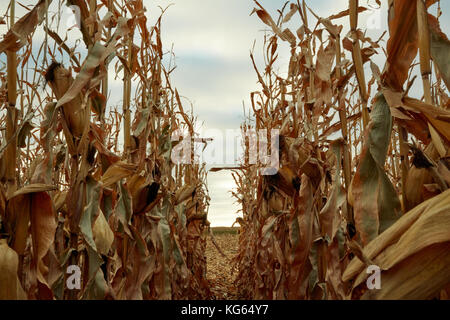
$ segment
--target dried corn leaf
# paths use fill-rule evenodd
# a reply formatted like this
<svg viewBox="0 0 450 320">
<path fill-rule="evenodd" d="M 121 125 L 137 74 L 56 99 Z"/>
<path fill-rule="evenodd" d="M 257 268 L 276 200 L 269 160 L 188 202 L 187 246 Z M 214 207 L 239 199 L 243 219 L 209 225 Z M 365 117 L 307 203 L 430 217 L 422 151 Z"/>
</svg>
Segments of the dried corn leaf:
<svg viewBox="0 0 450 320">
<path fill-rule="evenodd" d="M 395 190 L 385 172 L 384 167 L 387 153 L 390 141 L 392 126 L 392 120 L 389 108 L 383 95 L 378 93 L 371 115 L 371 121 L 365 136 L 365 140 L 356 172 L 352 180 L 350 194 L 353 200 L 355 222 L 357 230 L 363 243 L 366 244 L 380 233 L 387 229 L 399 217 L 400 203 Z"/>
<path fill-rule="evenodd" d="M 430 39 L 431 39 L 430 50 L 431 56 L 439 71 L 440 75 L 444 81 L 446 85 L 448 90 L 450 90 L 450 58 L 449 60 L 448 55 L 450 48 L 450 42 L 446 35 L 440 30 L 439 24 L 436 18 L 429 15 Z"/>
<path fill-rule="evenodd" d="M 414 254 L 387 271 L 381 273 L 382 284 L 380 290 L 370 290 L 365 292 L 361 297 L 361 299 L 406 300 L 419 300 L 436 298 L 441 290 L 445 288 L 450 282 L 450 242 L 430 246 Z"/>
<path fill-rule="evenodd" d="M 100 199 L 101 185 L 93 178 L 88 176 L 86 182 L 86 196 L 87 202 L 84 208 L 80 221 L 79 226 L 81 233 L 82 233 L 87 244 L 95 251 L 97 250 L 95 242 L 93 238 L 93 226 L 96 219 L 100 212 Z"/>
<path fill-rule="evenodd" d="M 418 47 L 417 14 L 416 5 L 411 5 L 411 0 L 395 0 L 390 2 L 389 15 L 389 27 L 390 37 L 387 44 L 387 61 L 382 76 L 383 83 L 397 91 L 401 91 L 403 84 L 407 78 L 409 68 L 413 60 L 417 54 Z"/>
<path fill-rule="evenodd" d="M 310 180 L 306 175 L 302 175 L 301 185 L 298 202 L 299 206 L 292 210 L 289 223 L 289 229 L 290 251 L 287 257 L 290 268 L 287 280 L 288 295 L 288 299 L 304 299 L 306 296 L 302 284 L 308 275 L 305 271 L 305 265 L 307 262 L 313 239 L 313 222 L 314 218 L 313 199 L 313 189 Z"/>
<path fill-rule="evenodd" d="M 122 161 L 118 161 L 111 165 L 102 176 L 100 180 L 104 187 L 109 187 L 113 185 L 122 179 L 128 177 L 134 173 L 136 169 L 136 165 L 127 163 Z"/>
<path fill-rule="evenodd" d="M 381 290 L 365 293 L 363 298 L 389 299 L 423 299 L 430 298 L 450 282 L 449 262 L 450 235 L 448 231 L 450 224 L 450 190 L 449 190 L 421 204 L 404 215 L 393 225 L 364 248 L 364 254 L 382 269 L 381 278 L 382 283 Z M 367 275 L 360 260 L 356 259 L 348 265 L 343 277 L 344 282 L 359 274 L 353 286 L 355 288 L 362 285 Z"/>
<path fill-rule="evenodd" d="M 30 198 L 28 194 L 26 195 L 20 195 L 11 199 L 7 202 L 6 211 L 6 227 L 11 230 L 12 237 L 13 239 L 12 244 L 12 248 L 20 255 L 24 254 L 27 244 L 29 233 L 30 211 Z"/>
<path fill-rule="evenodd" d="M 196 187 L 197 186 L 191 185 L 193 186 L 189 185 L 186 184 L 177 191 L 175 195 L 175 200 L 174 204 L 177 205 L 186 200 L 190 197 L 193 197 Z"/>
<path fill-rule="evenodd" d="M 255 12 L 258 16 L 264 23 L 272 28 L 272 31 L 282 39 L 286 41 L 288 41 L 292 39 L 290 37 L 286 38 L 281 30 L 277 25 L 272 18 L 265 9 L 261 7 L 259 10 L 255 8 L 252 13 Z"/>
<path fill-rule="evenodd" d="M 24 291 L 20 283 L 18 276 L 18 271 L 19 259 L 17 253 L 12 249 L 8 245 L 6 239 L 0 239 L 0 300 L 23 300 L 27 299 L 26 293 Z"/>
<path fill-rule="evenodd" d="M 438 212 L 445 212 L 450 205 L 450 190 L 447 191 L 424 202 L 423 202 L 399 218 L 398 221 L 372 241 L 364 248 L 364 254 L 370 259 L 376 260 L 374 259 L 388 247 L 399 242 L 399 239 L 403 237 L 406 233 L 418 220 L 425 212 L 428 216 L 432 216 Z M 350 280 L 363 271 L 364 264 L 358 259 L 353 259 L 346 269 L 343 275 L 343 280 L 346 281 Z M 421 235 L 421 237 L 425 237 L 427 235 Z M 436 235 L 431 235 L 432 239 Z"/>
<path fill-rule="evenodd" d="M 3 39 L 0 43 L 0 52 L 11 51 L 17 51 L 25 45 L 29 36 L 33 33 L 37 25 L 41 23 L 45 17 L 46 5 L 51 4 L 52 0 L 40 0 L 33 9 L 16 22 L 12 27 L 6 34 Z"/>
<path fill-rule="evenodd" d="M 88 175 L 86 182 L 86 196 L 87 202 L 84 208 L 79 224 L 80 231 L 84 238 L 87 248 L 89 263 L 88 275 L 82 296 L 89 299 L 104 299 L 108 291 L 108 287 L 104 277 L 103 272 L 100 267 L 104 263 L 99 253 L 99 248 L 97 248 L 94 238 L 94 224 L 99 215 L 103 215 L 100 209 L 100 198 L 101 186 L 96 180 L 89 176 Z M 98 233 L 97 242 L 102 245 L 102 250 L 107 250 L 111 235 L 106 228 L 102 233 Z"/>
<path fill-rule="evenodd" d="M 350 10 L 348 9 L 342 11 L 337 14 L 329 16 L 328 19 L 331 20 L 341 18 L 349 15 Z M 368 10 L 366 7 L 362 7 L 360 6 L 357 8 L 357 12 L 360 13 L 365 11 Z"/>
<path fill-rule="evenodd" d="M 108 255 L 109 250 L 114 240 L 114 234 L 105 217 L 101 210 L 94 223 L 93 230 L 93 237 L 98 253 L 104 255 Z"/>
<path fill-rule="evenodd" d="M 56 107 L 59 107 L 73 100 L 89 82 L 93 76 L 96 68 L 105 62 L 103 61 L 115 50 L 115 46 L 119 38 L 126 34 L 129 30 L 127 24 L 128 24 L 128 20 L 122 17 L 118 19 L 118 27 L 109 42 L 108 42 L 106 47 L 99 43 L 95 43 L 91 49 L 78 75 L 71 85 L 64 94 L 58 101 Z"/>
<path fill-rule="evenodd" d="M 125 285 L 126 295 L 127 299 L 136 300 L 143 300 L 143 292 L 142 287 L 145 281 L 153 274 L 155 266 L 154 265 L 154 258 L 152 258 L 148 250 L 147 245 L 145 241 L 135 228 L 131 228 L 133 235 L 134 239 L 136 239 L 136 243 L 133 248 L 132 257 L 133 275 L 132 277 L 128 277 Z"/>
<path fill-rule="evenodd" d="M 296 12 L 298 12 L 299 9 L 297 5 L 293 3 L 291 3 L 289 12 L 285 15 L 282 21 L 284 23 L 288 22 Z"/>
<path fill-rule="evenodd" d="M 70 99 L 64 98 L 71 87 L 73 86 L 74 82 L 70 71 L 66 69 L 60 64 L 53 62 L 46 71 L 45 77 L 48 83 L 59 102 L 63 98 L 64 104 L 59 104 L 60 106 L 63 105 L 64 118 L 65 122 L 63 128 L 69 145 L 69 149 L 73 153 L 75 152 L 74 147 L 73 136 L 81 136 L 84 130 L 85 122 L 85 116 L 82 107 L 83 103 L 82 96 L 77 92 L 76 94 L 72 95 Z M 54 111 L 58 108 L 58 102 L 55 106 L 51 105 L 49 109 L 50 113 L 47 115 L 46 124 L 49 128 L 54 124 L 57 112 Z M 47 130 L 45 134 L 47 136 Z"/>
<path fill-rule="evenodd" d="M 339 210 L 343 205 L 346 200 L 346 193 L 341 184 L 341 172 L 342 168 L 341 164 L 341 160 L 343 157 L 344 140 L 335 140 L 331 146 L 336 158 L 336 164 L 335 173 L 332 186 L 330 192 L 330 196 L 320 212 L 319 217 L 322 229 L 322 234 L 323 236 L 327 235 L 330 240 L 333 240 L 340 225 L 341 219 Z"/>
<path fill-rule="evenodd" d="M 33 259 L 37 272 L 36 274 L 38 282 L 39 294 L 41 299 L 53 299 L 53 294 L 51 288 L 47 281 L 48 269 L 43 260 L 54 241 L 57 226 L 56 219 L 56 213 L 51 198 L 47 192 L 37 192 L 31 194 L 31 209 L 30 214 L 31 228 L 31 232 L 33 243 Z"/>
<path fill-rule="evenodd" d="M 53 185 L 49 185 L 41 183 L 34 183 L 25 186 L 13 193 L 9 199 L 13 198 L 17 196 L 32 193 L 44 192 L 48 191 L 52 191 L 58 189 Z"/>
</svg>

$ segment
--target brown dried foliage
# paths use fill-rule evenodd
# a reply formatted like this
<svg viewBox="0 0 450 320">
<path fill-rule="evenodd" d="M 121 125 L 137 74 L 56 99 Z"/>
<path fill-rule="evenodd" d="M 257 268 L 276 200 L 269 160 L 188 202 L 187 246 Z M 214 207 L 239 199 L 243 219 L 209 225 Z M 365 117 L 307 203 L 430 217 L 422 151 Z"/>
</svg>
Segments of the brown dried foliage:
<svg viewBox="0 0 450 320">
<path fill-rule="evenodd" d="M 206 279 L 205 245 L 208 226 L 206 215 L 209 198 L 204 184 L 206 173 L 203 166 L 174 164 L 170 159 L 173 146 L 172 132 L 193 127 L 193 117 L 184 113 L 178 93 L 170 86 L 170 71 L 162 65 L 161 16 L 152 28 L 148 28 L 142 1 L 126 1 L 124 8 L 114 1 L 68 1 L 81 8 L 82 20 L 81 30 L 85 47 L 69 47 L 54 20 L 47 16 L 46 6 L 52 2 L 42 0 L 25 16 L 14 24 L 0 43 L 0 51 L 17 52 L 17 70 L 8 67 L 8 74 L 2 73 L 2 102 L 16 113 L 15 123 L 2 116 L 2 125 L 6 124 L 8 135 L 3 135 L 2 150 L 0 200 L 0 299 L 204 299 L 210 296 L 209 284 Z M 125 126 L 124 141 L 119 141 L 122 123 L 127 119 L 108 100 L 108 74 L 111 70 L 127 84 L 124 88 L 129 123 Z M 70 290 L 66 284 L 68 277 L 67 269 L 72 264 L 82 269 L 81 289 Z M 49 36 L 37 51 L 33 37 L 36 28 L 43 28 Z M 17 100 L 11 101 L 11 93 L 15 88 L 8 78 L 18 75 Z M 131 34 L 137 35 L 139 45 L 135 44 Z M 46 87 L 39 86 L 44 76 Z"/>
<path fill-rule="evenodd" d="M 448 53 L 444 52 L 450 42 L 440 29 L 438 19 L 425 11 L 436 1 L 393 0 L 389 2 L 389 38 L 385 49 L 386 63 L 382 70 L 370 59 L 374 52 L 382 52 L 380 40 L 372 40 L 358 26 L 358 13 L 364 11 L 356 1 L 350 1 L 350 9 L 326 18 L 319 17 L 303 2 L 291 3 L 289 11 L 279 10 L 280 17 L 276 20 L 256 1 L 258 7 L 254 11 L 271 30 L 265 35 L 264 72 L 259 71 L 252 53 L 251 58 L 262 90 L 251 94 L 253 115 L 241 126 L 243 132 L 253 129 L 280 129 L 280 169 L 275 176 L 263 176 L 258 170 L 261 165 L 251 165 L 243 159 L 243 169 L 233 172 L 237 187 L 233 194 L 242 205 L 242 214 L 239 252 L 235 260 L 238 273 L 235 283 L 240 294 L 246 299 L 422 299 L 447 297 L 450 278 L 448 253 L 450 221 L 448 217 L 449 158 L 450 134 L 448 85 Z M 287 76 L 279 75 L 273 67 L 278 55 L 276 44 L 283 40 L 292 48 Z M 408 93 L 414 79 L 410 78 L 419 51 L 424 91 L 422 100 L 409 97 Z M 381 269 L 381 290 L 366 290 L 367 264 L 377 264 Z M 296 36 L 282 24 L 296 18 L 300 21 Z M 350 19 L 351 30 L 346 37 L 336 19 Z M 370 65 L 371 73 L 367 79 L 363 70 L 364 64 Z M 433 71 L 435 82 L 431 83 L 430 60 L 436 67 Z M 315 18 L 316 24 L 311 27 L 311 17 Z M 249 152 L 248 140 L 243 148 Z"/>
</svg>

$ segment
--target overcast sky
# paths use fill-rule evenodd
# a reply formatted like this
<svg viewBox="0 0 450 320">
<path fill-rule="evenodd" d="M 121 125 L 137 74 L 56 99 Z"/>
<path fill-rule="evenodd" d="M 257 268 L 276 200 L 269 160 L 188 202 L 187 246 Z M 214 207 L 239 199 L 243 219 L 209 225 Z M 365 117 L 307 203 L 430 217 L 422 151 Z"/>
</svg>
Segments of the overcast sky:
<svg viewBox="0 0 450 320">
<path fill-rule="evenodd" d="M 203 124 L 202 129 L 214 129 L 224 133 L 228 129 L 237 130 L 244 119 L 243 112 L 243 101 L 247 109 L 250 105 L 249 100 L 250 92 L 260 89 L 248 54 L 256 40 L 254 53 L 259 69 L 263 69 L 262 58 L 262 45 L 264 32 L 267 28 L 256 15 L 249 16 L 255 6 L 252 0 L 143 0 L 151 26 L 161 14 L 158 6 L 165 8 L 171 4 L 164 15 L 162 23 L 162 37 L 165 52 L 173 48 L 176 58 L 177 69 L 172 73 L 172 82 L 183 97 L 185 111 L 191 101 L 199 124 Z M 209 173 L 208 183 L 211 199 L 209 218 L 213 226 L 230 226 L 235 219 L 238 208 L 228 191 L 235 186 L 228 170 L 215 173 Z M 362 13 L 359 17 L 359 27 L 367 30 L 367 35 L 376 40 L 387 27 L 387 0 L 382 0 L 382 8 Z M 326 17 L 346 9 L 348 5 L 348 0 L 306 0 L 307 5 L 319 16 Z M 121 104 L 122 81 L 110 79 L 111 93 L 109 103 Z M 277 67 L 281 73 L 286 71 L 289 59 L 287 45 L 279 43 L 279 57 Z M 273 18 L 277 18 L 276 10 L 281 8 L 286 1 L 274 0 L 259 0 Z M 450 5 L 448 0 L 441 3 L 444 14 L 440 19 L 443 31 L 449 35 Z M 288 26 L 293 32 L 300 27 L 300 18 L 295 14 Z M 348 16 L 334 21 L 344 26 L 343 35 L 348 31 Z M 380 54 L 372 60 L 382 69 L 384 62 L 384 56 Z M 360 0 L 359 5 L 377 7 L 375 0 Z M 70 33 L 69 43 L 73 43 L 81 35 L 75 30 Z M 1 0 L 1 14 L 3 14 L 9 1 Z M 24 9 L 17 5 L 18 18 L 24 14 Z M 32 40 L 44 39 L 41 30 Z M 6 31 L 6 25 L 0 25 L 0 35 Z M 429 10 L 435 15 L 437 6 L 435 5 Z M 311 26 L 315 21 L 308 11 Z M 24 0 L 20 3 L 29 4 L 36 1 Z M 366 64 L 366 74 L 370 73 L 368 64 Z M 2 54 L 1 61 L 5 60 Z"/>
</svg>

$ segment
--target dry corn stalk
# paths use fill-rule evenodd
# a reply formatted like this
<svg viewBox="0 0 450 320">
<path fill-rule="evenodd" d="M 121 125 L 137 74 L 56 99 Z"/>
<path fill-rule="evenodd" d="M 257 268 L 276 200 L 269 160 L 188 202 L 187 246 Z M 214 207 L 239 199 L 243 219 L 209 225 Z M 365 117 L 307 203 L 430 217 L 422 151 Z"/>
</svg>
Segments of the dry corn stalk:
<svg viewBox="0 0 450 320">
<path fill-rule="evenodd" d="M 234 175 L 237 186 L 235 196 L 242 205 L 243 220 L 241 225 L 239 254 L 235 259 L 239 272 L 236 283 L 243 297 L 263 299 L 422 299 L 444 297 L 450 280 L 448 276 L 448 227 L 446 201 L 448 197 L 447 171 L 450 165 L 446 156 L 450 132 L 448 112 L 445 107 L 450 99 L 438 83 L 431 83 L 430 59 L 439 64 L 437 77 L 444 79 L 448 76 L 447 59 L 442 54 L 448 43 L 436 18 L 425 12 L 433 2 L 397 0 L 390 1 L 389 14 L 390 37 L 386 47 L 387 58 L 383 72 L 370 59 L 381 44 L 370 39 L 364 31 L 357 29 L 358 13 L 364 11 L 356 1 L 349 1 L 349 9 L 327 18 L 322 18 L 309 9 L 317 20 L 314 30 L 309 29 L 305 2 L 292 5 L 288 14 L 281 10 L 278 24 L 258 2 L 257 16 L 274 31 L 265 42 L 265 73 L 261 73 L 251 56 L 262 90 L 251 94 L 255 128 L 280 129 L 280 169 L 275 176 L 261 176 L 256 165 L 243 162 L 243 168 Z M 298 46 L 292 47 L 288 75 L 284 77 L 274 71 L 273 66 L 277 56 L 276 40 L 295 42 L 283 36 L 283 21 L 293 20 L 292 10 L 298 12 L 301 19 L 297 33 Z M 413 80 L 407 81 L 407 89 L 403 88 L 419 48 L 422 73 L 424 77 L 425 102 L 409 97 L 408 92 Z M 383 290 L 367 290 L 365 264 L 378 264 L 382 268 Z M 347 15 L 350 19 L 350 37 L 340 38 L 343 27 L 333 22 Z M 372 77 L 367 84 L 362 66 L 370 60 Z M 370 92 L 375 82 L 379 88 L 376 94 Z M 244 143 L 245 154 L 251 153 L 249 144 Z M 252 129 L 245 120 L 242 131 Z M 291 87 L 292 99 L 288 99 L 287 86 Z M 322 30 L 328 30 L 329 37 L 325 40 Z M 335 133 L 341 131 L 342 138 L 335 139 Z M 426 267 L 420 264 L 425 258 L 429 261 Z M 370 115 L 366 112 L 371 95 Z M 405 215 L 400 214 L 401 204 Z M 311 223 L 311 215 L 317 218 Z"/>
<path fill-rule="evenodd" d="M 0 78 L 8 81 L 7 107 L 22 110 L 26 101 L 34 115 L 10 112 L 9 120 L 2 118 L 8 132 L 3 137 L 2 162 L 4 169 L 0 195 L 0 268 L 4 277 L 0 282 L 0 299 L 165 299 L 208 298 L 210 294 L 206 273 L 205 249 L 208 225 L 207 216 L 208 197 L 204 184 L 206 173 L 203 166 L 186 167 L 182 170 L 170 160 L 172 149 L 171 133 L 184 127 L 194 128 L 194 123 L 184 112 L 178 94 L 171 86 L 169 75 L 162 64 L 161 17 L 151 29 L 147 27 L 142 1 L 126 2 L 123 6 L 112 1 L 72 0 L 68 4 L 79 6 L 81 17 L 81 32 L 88 51 L 81 64 L 77 57 L 78 49 L 69 47 L 64 41 L 65 35 L 57 33 L 58 25 L 48 19 L 43 29 L 49 36 L 41 45 L 32 36 L 44 19 L 50 2 L 42 0 L 28 13 L 15 23 L 11 21 L 10 30 L 0 44 L 0 51 L 8 51 L 8 74 L 2 73 Z M 107 72 L 125 75 L 127 119 L 123 119 L 107 98 Z M 68 278 L 67 268 L 72 265 L 79 267 L 82 273 L 80 290 L 71 290 L 65 285 Z M 127 143 L 124 147 L 117 140 L 124 120 L 127 124 Z M 40 78 L 43 69 L 47 86 L 43 91 L 35 90 L 34 85 Z M 99 6 L 106 6 L 107 12 L 103 19 L 99 15 Z M 133 32 L 142 40 L 138 47 L 133 40 Z M 22 87 L 15 91 L 16 76 Z M 26 72 L 16 72 L 16 68 L 23 68 Z M 37 43 L 43 50 L 34 50 Z M 15 65 L 14 53 L 19 63 Z"/>
</svg>

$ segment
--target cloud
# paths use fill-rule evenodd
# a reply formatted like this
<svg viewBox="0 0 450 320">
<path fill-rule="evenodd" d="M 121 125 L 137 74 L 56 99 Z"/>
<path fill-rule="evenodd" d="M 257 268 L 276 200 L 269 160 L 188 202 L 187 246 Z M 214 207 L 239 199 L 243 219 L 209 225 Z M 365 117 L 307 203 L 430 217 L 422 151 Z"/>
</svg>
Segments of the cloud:
<svg viewBox="0 0 450 320">
<path fill-rule="evenodd" d="M 235 187 L 234 182 L 229 171 L 219 171 L 221 172 L 208 173 L 208 182 L 209 194 L 211 198 L 211 202 L 208 215 L 212 226 L 230 226 L 238 216 L 242 216 L 242 213 L 236 214 L 240 207 L 236 202 L 236 199 L 231 196 L 230 190 Z"/>
</svg>

